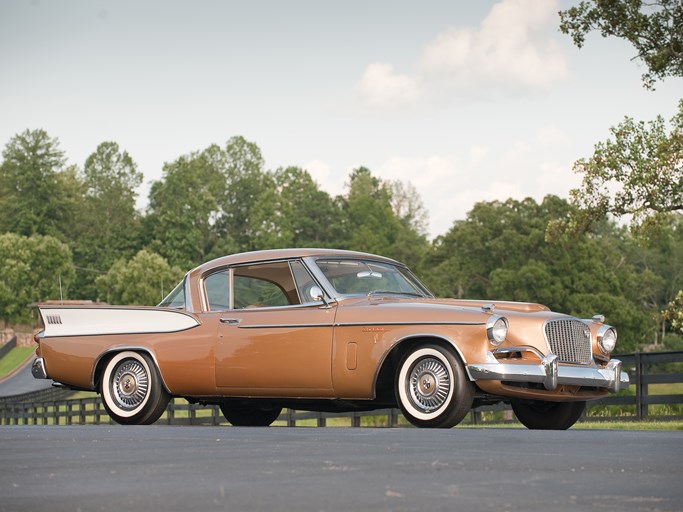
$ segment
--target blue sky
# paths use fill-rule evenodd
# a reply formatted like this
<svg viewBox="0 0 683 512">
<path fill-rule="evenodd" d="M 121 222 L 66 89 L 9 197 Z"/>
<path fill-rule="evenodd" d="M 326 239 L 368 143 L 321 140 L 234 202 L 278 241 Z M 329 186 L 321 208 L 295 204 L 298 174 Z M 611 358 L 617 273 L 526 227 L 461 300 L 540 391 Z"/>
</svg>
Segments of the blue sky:
<svg viewBox="0 0 683 512">
<path fill-rule="evenodd" d="M 559 30 L 558 12 L 574 2 L 553 0 L 451 1 L 418 2 L 404 1 L 205 1 L 4 0 L 0 2 L 0 145 L 25 129 L 43 128 L 59 140 L 71 163 L 80 166 L 101 141 L 113 140 L 130 153 L 145 176 L 139 204 L 143 208 L 150 181 L 160 179 L 164 162 L 240 134 L 260 146 L 268 169 L 294 165 L 306 168 L 326 192 L 341 194 L 350 169 L 365 164 L 379 177 L 413 183 L 419 192 L 430 214 L 430 236 L 444 234 L 456 219 L 463 219 L 476 201 L 556 194 L 565 197 L 580 180 L 571 170 L 574 160 L 591 155 L 594 144 L 609 137 L 609 130 L 627 115 L 644 120 L 672 116 L 683 91 L 682 79 L 669 79 L 652 92 L 641 87 L 642 64 L 631 60 L 636 51 L 626 42 L 591 35 L 581 51 Z"/>
</svg>

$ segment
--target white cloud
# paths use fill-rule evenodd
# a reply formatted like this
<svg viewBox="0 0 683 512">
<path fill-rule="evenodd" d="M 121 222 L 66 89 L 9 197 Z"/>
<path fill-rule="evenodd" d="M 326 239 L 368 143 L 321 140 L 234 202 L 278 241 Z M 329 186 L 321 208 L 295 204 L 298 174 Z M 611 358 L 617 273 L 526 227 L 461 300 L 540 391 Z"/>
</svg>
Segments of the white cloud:
<svg viewBox="0 0 683 512">
<path fill-rule="evenodd" d="M 308 171 L 312 178 L 319 184 L 328 182 L 332 171 L 332 167 L 327 163 L 318 159 L 307 162 L 304 166 L 304 169 Z"/>
<path fill-rule="evenodd" d="M 553 124 L 549 125 L 546 125 L 540 128 L 536 136 L 536 141 L 539 145 L 552 147 L 559 146 L 565 146 L 571 143 L 571 138 L 559 127 Z"/>
<path fill-rule="evenodd" d="M 558 25 L 557 12 L 559 8 L 557 0 L 503 0 L 493 6 L 486 18 L 477 27 L 451 27 L 440 33 L 426 45 L 417 63 L 417 71 L 414 76 L 397 73 L 390 63 L 372 63 L 366 69 L 357 89 L 368 105 L 382 107 L 392 107 L 413 101 L 427 92 L 443 91 L 478 92 L 485 88 L 506 91 L 518 89 L 544 89 L 568 76 L 567 62 L 559 46 L 549 36 L 544 38 L 542 31 L 545 27 Z"/>
<path fill-rule="evenodd" d="M 396 73 L 392 64 L 386 63 L 375 62 L 368 65 L 360 81 L 357 85 L 357 92 L 369 105 L 380 107 L 392 107 L 398 104 L 403 104 L 408 103 L 416 99 L 419 95 L 417 82 L 416 79 L 407 75 Z"/>
<path fill-rule="evenodd" d="M 476 145 L 471 147 L 469 152 L 470 158 L 470 162 L 475 166 L 479 165 L 486 159 L 490 152 L 490 147 L 481 145 Z"/>
<path fill-rule="evenodd" d="M 456 163 L 452 159 L 438 155 L 425 158 L 392 157 L 377 168 L 376 174 L 383 179 L 399 180 L 412 183 L 418 190 L 423 189 L 427 189 L 444 181 L 456 171 L 457 167 Z"/>
</svg>

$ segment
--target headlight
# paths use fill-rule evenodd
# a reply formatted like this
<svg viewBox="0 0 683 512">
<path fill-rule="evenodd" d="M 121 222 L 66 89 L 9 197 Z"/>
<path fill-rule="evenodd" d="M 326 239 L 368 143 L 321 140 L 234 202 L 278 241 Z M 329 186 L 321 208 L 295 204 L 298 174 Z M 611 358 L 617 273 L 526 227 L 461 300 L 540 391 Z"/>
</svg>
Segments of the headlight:
<svg viewBox="0 0 683 512">
<path fill-rule="evenodd" d="M 598 345 L 604 354 L 607 355 L 611 354 L 615 347 L 617 339 L 617 334 L 616 330 L 612 327 L 608 326 L 603 326 L 598 330 L 597 337 Z"/>
<path fill-rule="evenodd" d="M 490 343 L 494 346 L 500 346 L 506 338 L 508 327 L 508 320 L 504 317 L 494 315 L 487 321 L 487 336 Z"/>
</svg>

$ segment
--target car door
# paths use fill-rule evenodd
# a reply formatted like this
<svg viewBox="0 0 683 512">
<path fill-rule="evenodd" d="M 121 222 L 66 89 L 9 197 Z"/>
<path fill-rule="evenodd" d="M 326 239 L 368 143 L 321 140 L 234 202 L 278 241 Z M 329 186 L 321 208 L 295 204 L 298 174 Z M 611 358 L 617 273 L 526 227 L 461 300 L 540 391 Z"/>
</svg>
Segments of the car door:
<svg viewBox="0 0 683 512">
<path fill-rule="evenodd" d="M 216 385 L 230 395 L 251 396 L 332 397 L 331 367 L 333 328 L 336 309 L 310 297 L 309 289 L 316 285 L 301 261 L 295 260 L 238 266 L 222 271 L 222 275 L 209 276 L 206 280 L 208 303 L 223 304 L 225 310 L 220 313 L 215 354 Z M 229 289 L 227 301 L 214 291 L 219 288 Z"/>
</svg>

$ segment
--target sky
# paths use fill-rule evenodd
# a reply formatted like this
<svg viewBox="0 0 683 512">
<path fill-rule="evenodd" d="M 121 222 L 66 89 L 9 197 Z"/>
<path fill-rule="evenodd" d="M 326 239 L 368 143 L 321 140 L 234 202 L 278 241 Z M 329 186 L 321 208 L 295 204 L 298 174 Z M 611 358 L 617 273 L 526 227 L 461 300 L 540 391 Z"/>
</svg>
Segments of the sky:
<svg viewBox="0 0 683 512">
<path fill-rule="evenodd" d="M 132 156 L 145 178 L 137 205 L 144 209 L 150 183 L 162 177 L 164 163 L 240 135 L 260 146 L 268 170 L 294 165 L 308 170 L 323 190 L 333 195 L 344 194 L 350 171 L 363 164 L 377 177 L 413 184 L 429 213 L 429 238 L 445 234 L 455 221 L 464 219 L 477 201 L 532 198 L 540 200 L 549 193 L 568 198 L 570 189 L 580 184 L 580 176 L 571 171 L 575 160 L 591 157 L 595 143 L 609 139 L 609 129 L 628 116 L 645 121 L 672 117 L 683 94 L 683 78 L 658 83 L 655 92 L 642 88 L 643 64 L 633 60 L 635 49 L 623 40 L 589 35 L 582 50 L 574 46 L 569 36 L 559 33 L 559 11 L 577 3 L 563 0 L 438 0 L 423 2 L 392 0 L 328 2 L 316 0 L 192 0 L 0 0 L 0 146 L 24 130 L 42 128 L 58 140 L 70 163 L 80 166 L 102 141 L 114 141 Z"/>
</svg>

